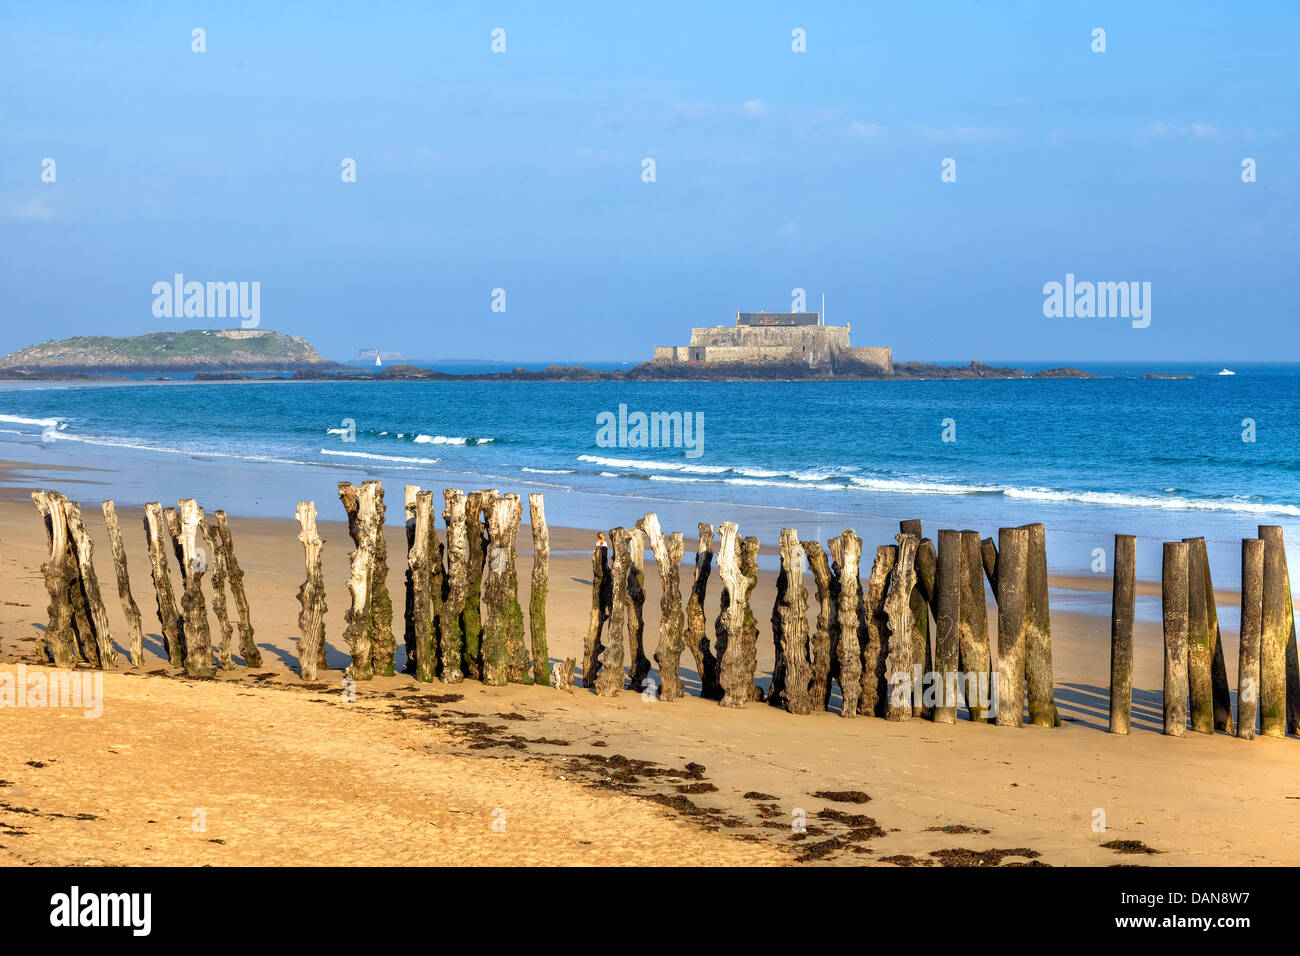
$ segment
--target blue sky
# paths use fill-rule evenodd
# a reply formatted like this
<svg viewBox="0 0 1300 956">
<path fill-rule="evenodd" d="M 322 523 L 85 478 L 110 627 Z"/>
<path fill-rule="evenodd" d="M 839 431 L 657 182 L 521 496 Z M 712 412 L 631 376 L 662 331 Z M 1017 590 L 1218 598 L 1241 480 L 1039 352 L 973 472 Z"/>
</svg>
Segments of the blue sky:
<svg viewBox="0 0 1300 956">
<path fill-rule="evenodd" d="M 684 344 L 692 325 L 730 324 L 736 310 L 786 310 L 797 286 L 815 310 L 825 292 L 830 323 L 852 322 L 854 344 L 892 344 L 897 360 L 1300 360 L 1300 4 L 1076 2 L 511 4 L 23 4 L 4 0 L 0 45 L 0 352 L 72 334 L 136 334 L 165 327 L 230 325 L 220 320 L 156 320 L 151 285 L 181 271 L 187 279 L 261 282 L 261 326 L 304 336 L 333 359 L 370 347 L 417 356 L 532 360 L 642 360 L 656 344 Z M 1042 286 L 1069 273 L 1088 280 L 1152 282 L 1152 325 L 1134 330 L 1125 319 L 1045 319 Z M 957 182 L 940 182 L 941 160 L 956 159 Z M 1241 182 L 1242 158 L 1256 159 L 1257 183 Z M 357 160 L 357 183 L 340 181 L 344 157 Z M 43 158 L 56 159 L 57 182 L 41 182 Z M 506 53 L 491 52 L 491 30 L 506 30 Z M 491 312 L 492 289 L 506 289 L 506 312 Z M 791 52 L 792 29 L 805 30 L 807 53 Z M 193 28 L 206 30 L 206 53 L 191 52 Z M 1106 29 L 1106 53 L 1091 52 L 1095 27 Z M 641 181 L 644 158 L 656 160 L 656 182 Z"/>
</svg>

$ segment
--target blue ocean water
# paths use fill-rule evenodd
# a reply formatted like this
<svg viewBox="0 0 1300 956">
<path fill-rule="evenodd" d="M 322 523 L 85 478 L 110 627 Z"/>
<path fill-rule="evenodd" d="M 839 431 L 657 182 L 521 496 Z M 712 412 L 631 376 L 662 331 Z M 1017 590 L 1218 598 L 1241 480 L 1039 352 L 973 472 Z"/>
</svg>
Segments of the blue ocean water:
<svg viewBox="0 0 1300 956">
<path fill-rule="evenodd" d="M 1254 535 L 1257 524 L 1282 524 L 1291 543 L 1300 538 L 1300 366 L 1238 365 L 1232 377 L 1205 366 L 1171 366 L 1153 370 L 1194 375 L 1190 380 L 1142 379 L 1151 366 L 1088 366 L 1103 378 L 1083 380 L 702 383 L 266 382 L 0 385 L 0 456 L 41 466 L 80 465 L 93 468 L 84 498 L 113 496 L 125 504 L 191 495 L 236 514 L 291 516 L 298 499 L 313 498 L 328 509 L 336 481 L 377 477 L 389 483 L 545 492 L 550 522 L 587 528 L 631 524 L 647 510 L 657 511 L 669 529 L 733 520 L 771 545 L 784 525 L 824 538 L 848 526 L 888 543 L 900 518 L 921 517 L 930 528 L 959 527 L 995 534 L 997 527 L 1039 519 L 1048 525 L 1053 570 L 1089 573 L 1108 558 L 1114 532 L 1138 534 L 1141 575 L 1159 577 L 1159 540 L 1206 535 L 1218 584 L 1235 584 L 1240 537 Z M 619 412 L 678 412 L 703 425 L 698 457 L 681 448 L 598 443 L 598 415 Z"/>
</svg>

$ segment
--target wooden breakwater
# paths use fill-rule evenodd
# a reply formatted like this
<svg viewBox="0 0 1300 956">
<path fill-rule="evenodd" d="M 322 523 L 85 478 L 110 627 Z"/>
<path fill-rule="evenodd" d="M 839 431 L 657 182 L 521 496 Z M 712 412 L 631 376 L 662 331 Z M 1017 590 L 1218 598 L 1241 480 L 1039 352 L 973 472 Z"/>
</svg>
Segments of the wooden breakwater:
<svg viewBox="0 0 1300 956">
<path fill-rule="evenodd" d="M 593 552 L 590 616 L 582 653 L 580 685 L 606 697 L 630 690 L 671 702 L 684 696 L 681 655 L 691 652 L 702 696 L 730 709 L 763 702 L 798 716 L 832 709 L 841 716 L 954 723 L 963 709 L 968 720 L 1007 726 L 1057 726 L 1044 525 L 1000 528 L 996 540 L 969 530 L 945 529 L 924 538 L 919 520 L 903 521 L 893 543 L 867 547 L 852 528 L 824 543 L 781 531 L 775 601 L 769 618 L 774 664 L 768 687 L 758 684 L 758 617 L 752 599 L 758 575 L 759 539 L 742 536 L 736 523 L 699 524 L 692 580 L 682 582 L 683 533 L 664 533 L 656 514 L 647 513 L 633 525 L 603 532 Z M 418 681 L 548 684 L 571 692 L 579 664 L 574 658 L 552 663 L 548 648 L 549 533 L 541 494 L 528 495 L 533 557 L 526 613 L 516 567 L 523 502 L 497 490 L 444 490 L 440 537 L 433 491 L 404 488 L 406 544 L 402 632 L 407 671 Z M 1241 634 L 1235 716 L 1204 538 L 1164 543 L 1162 583 L 1165 734 L 1192 732 L 1282 736 L 1300 729 L 1300 670 L 1281 527 L 1260 526 L 1259 537 L 1242 542 Z M 262 665 L 226 513 L 207 518 L 196 501 L 184 498 L 172 509 L 153 501 L 144 507 L 146 555 L 163 645 L 169 663 L 196 677 L 235 667 L 231 646 L 238 627 L 240 657 L 248 668 Z M 56 491 L 32 493 L 45 525 L 48 556 L 41 569 L 51 603 L 40 657 L 61 666 L 115 667 L 118 661 L 81 509 Z M 351 541 L 342 637 L 350 658 L 344 677 L 360 681 L 395 673 L 398 646 L 384 527 L 386 506 L 380 481 L 337 486 Z M 1110 731 L 1128 734 L 1131 716 L 1137 539 L 1115 535 L 1111 638 Z M 300 676 L 313 681 L 325 664 L 326 586 L 315 502 L 296 508 L 304 557 L 297 652 Z M 143 662 L 142 626 L 113 501 L 103 507 L 133 665 Z M 646 549 L 656 562 L 661 601 L 654 650 L 646 655 Z M 717 578 L 719 612 L 710 629 L 704 609 L 711 581 Z"/>
</svg>

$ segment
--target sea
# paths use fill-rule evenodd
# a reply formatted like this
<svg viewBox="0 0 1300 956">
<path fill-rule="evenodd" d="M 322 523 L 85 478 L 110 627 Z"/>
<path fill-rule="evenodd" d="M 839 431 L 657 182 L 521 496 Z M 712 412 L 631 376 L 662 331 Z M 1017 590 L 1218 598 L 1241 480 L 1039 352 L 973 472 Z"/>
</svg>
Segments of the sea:
<svg viewBox="0 0 1300 956">
<path fill-rule="evenodd" d="M 402 522 L 401 486 L 543 492 L 550 524 L 592 529 L 631 525 L 647 511 L 657 512 L 664 527 L 694 536 L 697 524 L 733 521 L 771 546 L 785 526 L 823 540 L 854 527 L 870 548 L 892 542 L 901 519 L 921 518 L 928 536 L 945 526 L 996 536 L 997 528 L 1040 520 L 1048 528 L 1049 568 L 1057 574 L 1109 575 L 1115 533 L 1138 535 L 1139 577 L 1159 580 L 1162 541 L 1205 536 L 1216 586 L 1239 585 L 1240 541 L 1265 523 L 1284 526 L 1291 568 L 1300 563 L 1300 365 L 1233 365 L 1234 376 L 1208 365 L 1079 365 L 1098 378 L 931 381 L 644 383 L 179 381 L 0 383 L 0 458 L 24 465 L 5 484 L 62 487 L 74 499 L 132 504 L 189 497 L 236 515 L 291 518 L 298 500 L 315 500 L 324 518 L 342 516 L 336 482 L 381 479 L 389 493 L 389 522 Z M 679 414 L 692 430 L 666 429 L 667 447 L 649 447 L 635 429 L 638 414 Z M 1192 377 L 1150 380 L 1149 371 Z"/>
</svg>

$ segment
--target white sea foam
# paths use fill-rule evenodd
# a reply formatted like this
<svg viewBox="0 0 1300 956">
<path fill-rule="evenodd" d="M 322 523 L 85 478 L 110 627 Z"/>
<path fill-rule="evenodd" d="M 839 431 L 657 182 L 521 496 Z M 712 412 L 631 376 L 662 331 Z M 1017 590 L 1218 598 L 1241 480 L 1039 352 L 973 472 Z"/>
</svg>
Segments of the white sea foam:
<svg viewBox="0 0 1300 956">
<path fill-rule="evenodd" d="M 898 479 L 868 478 L 851 476 L 849 485 L 856 490 L 877 491 L 892 493 L 926 495 L 960 495 L 999 494 L 1003 490 L 995 486 L 985 485 L 969 485 L 913 479 Z"/>
<path fill-rule="evenodd" d="M 908 495 L 965 496 L 1003 496 L 1008 498 L 1119 507 L 1222 512 L 1300 517 L 1300 505 L 1261 502 L 1234 498 L 1196 499 L 1176 495 L 1164 496 L 962 483 L 919 477 L 886 478 L 844 474 L 855 469 L 850 467 L 785 471 L 747 466 L 706 466 L 632 459 L 615 459 L 582 454 L 577 460 L 613 468 L 632 469 L 634 474 L 600 471 L 601 478 L 647 478 L 652 481 L 686 484 L 704 483 L 754 487 L 878 493 Z M 637 471 L 651 471 L 649 475 L 637 475 Z"/>
<path fill-rule="evenodd" d="M 417 434 L 413 440 L 415 444 L 454 445 L 467 445 L 468 439 L 463 437 L 433 436 L 422 434 Z"/>
<path fill-rule="evenodd" d="M 361 452 L 321 449 L 321 454 L 326 455 L 350 457 L 387 462 L 405 464 L 439 464 L 443 459 L 431 459 L 380 455 Z"/>
<path fill-rule="evenodd" d="M 1165 498 L 1154 496 L 1104 492 L 1064 491 L 1032 487 L 1003 489 L 1003 494 L 1010 498 L 1071 503 L 1079 503 L 1120 507 L 1156 508 L 1168 510 L 1231 512 L 1261 515 L 1279 515 L 1300 517 L 1300 506 L 1286 504 L 1217 499 L 1189 499 L 1177 496 Z"/>
<path fill-rule="evenodd" d="M 59 419 L 53 418 L 36 419 L 13 415 L 4 414 L 0 414 L 0 422 L 15 424 L 22 424 L 39 426 L 45 428 L 58 427 L 67 428 L 66 423 L 61 423 Z"/>
<path fill-rule="evenodd" d="M 464 446 L 469 445 L 479 445 L 492 443 L 497 439 L 490 437 L 478 438 L 474 439 L 463 437 L 417 434 L 413 440 L 416 444 L 450 445 Z"/>
<path fill-rule="evenodd" d="M 558 475 L 563 474 L 573 474 L 576 472 L 571 469 L 543 469 L 524 466 L 520 470 L 525 473 Z"/>
<path fill-rule="evenodd" d="M 710 466 L 696 465 L 683 462 L 666 462 L 630 459 L 607 458 L 585 454 L 577 457 L 580 461 L 605 467 L 626 468 L 641 470 L 661 471 L 662 470 L 683 472 L 693 474 L 722 474 L 732 469 L 728 466 Z"/>
</svg>

